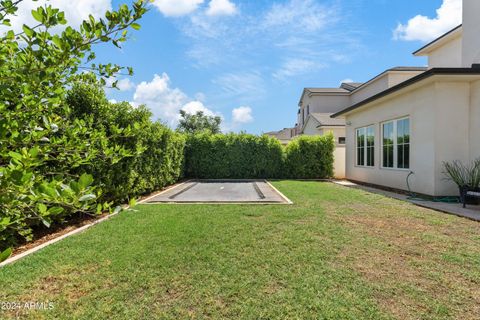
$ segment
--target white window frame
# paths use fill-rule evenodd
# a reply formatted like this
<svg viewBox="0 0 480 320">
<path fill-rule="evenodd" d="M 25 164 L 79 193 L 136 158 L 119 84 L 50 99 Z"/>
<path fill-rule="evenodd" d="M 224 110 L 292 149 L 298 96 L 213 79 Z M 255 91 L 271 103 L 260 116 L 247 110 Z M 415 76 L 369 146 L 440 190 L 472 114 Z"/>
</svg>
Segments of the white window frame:
<svg viewBox="0 0 480 320">
<path fill-rule="evenodd" d="M 404 117 L 395 119 L 382 122 L 380 130 L 381 132 L 380 139 L 381 154 L 380 161 L 381 169 L 392 170 L 410 171 L 411 165 L 411 136 L 412 138 L 411 131 L 411 119 L 408 115 Z M 404 120 L 409 119 L 409 133 L 410 139 L 408 144 L 409 146 L 409 168 L 398 168 L 398 132 L 397 130 L 398 126 L 398 122 Z M 384 125 L 389 123 L 393 123 L 393 167 L 385 167 L 384 164 Z"/>
<path fill-rule="evenodd" d="M 365 168 L 374 168 L 376 159 L 375 154 L 375 145 L 376 147 L 375 138 L 376 133 L 375 130 L 375 125 L 367 125 L 369 126 L 360 127 L 355 129 L 355 166 Z M 358 163 L 358 148 L 359 150 L 358 141 L 358 134 L 361 129 L 365 130 L 364 149 L 364 160 L 363 158 L 364 163 L 363 165 L 359 164 Z M 373 148 L 374 160 L 372 165 L 368 165 L 368 144 L 367 133 L 369 128 L 373 129 L 373 133 L 374 143 Z"/>
</svg>

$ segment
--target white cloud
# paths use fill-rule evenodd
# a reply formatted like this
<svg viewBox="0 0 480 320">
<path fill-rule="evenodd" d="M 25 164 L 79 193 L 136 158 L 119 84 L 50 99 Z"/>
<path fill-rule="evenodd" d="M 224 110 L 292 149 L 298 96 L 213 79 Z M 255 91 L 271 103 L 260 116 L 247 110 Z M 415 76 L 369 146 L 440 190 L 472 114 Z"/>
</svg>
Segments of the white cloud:
<svg viewBox="0 0 480 320">
<path fill-rule="evenodd" d="M 230 15 L 234 15 L 237 11 L 237 9 L 236 5 L 228 0 L 211 0 L 209 4 L 207 11 L 206 9 L 206 14 L 210 16 Z"/>
<path fill-rule="evenodd" d="M 155 74 L 151 82 L 142 81 L 136 88 L 133 99 L 133 104 L 138 105 L 145 104 L 153 113 L 155 118 L 165 121 L 172 126 L 178 118 L 178 114 L 180 110 L 188 101 L 187 95 L 177 88 L 172 88 L 169 76 L 165 72 L 161 76 L 156 74 Z"/>
<path fill-rule="evenodd" d="M 165 72 L 161 76 L 156 74 L 150 82 L 143 81 L 137 86 L 131 103 L 133 106 L 146 105 L 152 112 L 155 118 L 165 122 L 173 128 L 178 123 L 180 110 L 184 110 L 188 113 L 193 114 L 198 111 L 202 111 L 209 116 L 221 116 L 221 114 L 217 113 L 206 107 L 202 101 L 190 99 L 183 91 L 177 88 L 172 88 L 169 76 Z M 196 98 L 204 98 L 204 94 L 199 94 Z"/>
<path fill-rule="evenodd" d="M 398 40 L 415 41 L 413 40 L 428 41 L 432 40 L 452 29 L 462 23 L 462 0 L 443 0 L 441 7 L 436 11 L 438 15 L 434 18 L 430 18 L 422 15 L 418 15 L 409 20 L 406 24 L 399 24 L 394 31 L 394 39 Z"/>
<path fill-rule="evenodd" d="M 10 17 L 12 26 L 14 30 L 21 30 L 23 24 L 32 26 L 38 23 L 31 15 L 31 11 L 46 4 L 65 12 L 65 16 L 69 25 L 77 27 L 81 24 L 82 21 L 88 19 L 90 14 L 97 18 L 104 16 L 105 12 L 108 10 L 112 10 L 111 0 L 84 0 L 80 1 L 58 0 L 49 0 L 32 1 L 22 1 L 19 5 L 16 15 Z"/>
<path fill-rule="evenodd" d="M 212 116 L 216 116 L 220 115 L 213 112 L 213 111 L 209 109 L 200 101 L 191 101 L 183 106 L 181 109 L 182 110 L 189 114 L 195 114 L 200 111 L 201 111 L 205 114 L 203 115 Z"/>
<path fill-rule="evenodd" d="M 117 85 L 118 89 L 121 91 L 129 91 L 135 88 L 135 84 L 128 78 L 123 78 L 125 79 L 118 80 Z"/>
<path fill-rule="evenodd" d="M 200 5 L 204 3 L 204 0 L 154 0 L 153 4 L 162 14 L 168 17 L 177 17 L 187 15 L 197 10 Z"/>
<path fill-rule="evenodd" d="M 239 107 L 232 110 L 232 119 L 234 124 L 244 124 L 249 123 L 254 121 L 254 119 L 252 115 L 252 110 L 251 108 L 246 106 L 241 106 L 243 107 Z"/>
<path fill-rule="evenodd" d="M 319 62 L 314 61 L 305 59 L 292 58 L 294 59 L 289 59 L 284 62 L 280 69 L 273 73 L 273 77 L 279 80 L 284 80 L 291 77 L 302 75 L 317 71 L 325 67 L 325 65 Z"/>
</svg>

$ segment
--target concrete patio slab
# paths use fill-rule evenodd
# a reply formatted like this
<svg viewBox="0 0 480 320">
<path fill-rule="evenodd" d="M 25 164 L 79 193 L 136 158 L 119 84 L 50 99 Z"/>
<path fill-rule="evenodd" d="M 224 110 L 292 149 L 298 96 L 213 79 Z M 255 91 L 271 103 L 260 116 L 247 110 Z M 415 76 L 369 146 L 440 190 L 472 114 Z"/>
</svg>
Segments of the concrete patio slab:
<svg viewBox="0 0 480 320">
<path fill-rule="evenodd" d="M 465 208 L 462 207 L 462 204 L 458 203 L 449 203 L 429 201 L 425 200 L 423 201 L 413 200 L 407 195 L 384 190 L 354 183 L 350 181 L 342 180 L 334 180 L 333 183 L 346 187 L 355 188 L 363 190 L 369 192 L 383 195 L 387 197 L 409 202 L 418 206 L 434 210 L 440 212 L 450 214 L 480 222 L 480 206 L 470 205 Z"/>
<path fill-rule="evenodd" d="M 288 204 L 292 202 L 288 199 L 265 180 L 192 180 L 184 183 L 178 187 L 173 188 L 149 198 L 142 203 L 152 204 L 153 203 L 239 203 Z"/>
</svg>

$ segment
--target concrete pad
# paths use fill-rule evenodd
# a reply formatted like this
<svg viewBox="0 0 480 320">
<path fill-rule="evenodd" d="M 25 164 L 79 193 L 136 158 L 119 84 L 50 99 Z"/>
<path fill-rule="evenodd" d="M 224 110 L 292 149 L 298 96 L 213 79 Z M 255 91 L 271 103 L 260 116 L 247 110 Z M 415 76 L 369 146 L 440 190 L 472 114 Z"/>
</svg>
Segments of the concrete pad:
<svg viewBox="0 0 480 320">
<path fill-rule="evenodd" d="M 276 203 L 281 204 L 292 203 L 288 199 L 265 180 L 193 180 L 185 183 L 176 188 L 173 188 L 147 199 L 144 203 L 223 203 Z"/>
<path fill-rule="evenodd" d="M 411 198 L 407 195 L 384 190 L 367 186 L 365 186 L 348 181 L 347 182 L 334 180 L 333 183 L 344 186 L 363 190 L 369 192 L 382 195 L 399 200 L 406 201 L 416 205 L 422 207 L 430 209 L 444 213 L 450 214 L 480 222 L 480 206 L 471 205 L 467 205 L 467 208 L 463 208 L 463 205 L 460 203 L 447 203 L 424 200 L 420 201 Z"/>
</svg>

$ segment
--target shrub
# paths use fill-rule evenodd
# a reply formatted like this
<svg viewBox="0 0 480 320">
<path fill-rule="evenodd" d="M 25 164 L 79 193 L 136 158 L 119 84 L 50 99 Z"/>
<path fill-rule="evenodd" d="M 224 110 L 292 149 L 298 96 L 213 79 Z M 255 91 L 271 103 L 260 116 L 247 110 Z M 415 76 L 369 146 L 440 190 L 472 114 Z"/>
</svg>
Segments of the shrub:
<svg viewBox="0 0 480 320">
<path fill-rule="evenodd" d="M 108 102 L 103 89 L 95 86 L 83 84 L 75 84 L 68 94 L 68 102 L 72 109 L 72 113 L 75 117 L 92 122 L 95 129 L 104 132 L 113 137 L 109 142 L 125 150 L 128 155 L 114 164 L 101 162 L 89 164 L 80 169 L 92 173 L 97 186 L 102 190 L 104 200 L 118 203 L 136 196 L 157 190 L 171 184 L 175 183 L 182 174 L 185 140 L 184 136 L 171 130 L 160 123 L 151 121 L 152 114 L 144 105 L 134 109 L 129 103 L 124 102 L 115 104 Z M 113 136 L 117 131 L 125 134 Z M 91 148 L 103 148 L 103 145 L 98 145 Z"/>
<path fill-rule="evenodd" d="M 30 26 L 23 25 L 20 32 L 10 25 L 10 19 L 15 15 L 22 1 L 0 1 L 0 23 L 3 27 L 0 43 L 0 94 L 2 98 L 0 109 L 0 250 L 14 244 L 20 238 L 31 239 L 33 227 L 42 224 L 46 226 L 76 214 L 94 214 L 103 209 L 108 209 L 108 205 L 97 202 L 100 191 L 92 186 L 92 176 L 78 169 L 87 163 L 104 161 L 112 163 L 123 157 L 123 150 L 109 143 L 109 139 L 102 130 L 93 130 L 87 121 L 69 118 L 70 111 L 65 101 L 66 90 L 70 87 L 74 78 L 86 81 L 94 73 L 108 78 L 123 68 L 109 63 L 93 63 L 95 56 L 91 48 L 97 43 L 110 43 L 119 46 L 129 37 L 129 29 L 139 29 L 138 21 L 147 10 L 148 3 L 140 0 L 130 6 L 122 5 L 118 10 L 107 12 L 104 18 L 98 19 L 91 16 L 76 29 L 66 25 L 65 14 L 47 3 L 31 11 L 35 23 Z M 92 149 L 90 144 L 105 145 L 103 149 Z M 80 68 L 87 68 L 91 73 L 79 72 Z M 63 28 L 64 32 L 58 32 L 58 28 Z"/>
<path fill-rule="evenodd" d="M 281 176 L 283 167 L 283 153 L 281 144 L 277 139 L 266 136 L 258 136 L 241 133 L 242 134 L 217 134 L 213 135 L 206 133 L 187 136 L 186 161 L 186 176 L 194 178 L 223 179 L 273 178 Z"/>
<path fill-rule="evenodd" d="M 318 179 L 329 178 L 333 176 L 333 165 L 334 159 L 333 154 L 335 147 L 334 138 L 332 134 L 324 136 L 301 136 L 290 141 L 285 150 L 285 166 L 286 174 L 289 178 L 304 179 Z"/>
<path fill-rule="evenodd" d="M 478 159 L 471 163 L 466 165 L 459 161 L 447 162 L 443 162 L 444 169 L 444 173 L 448 180 L 450 180 L 457 184 L 461 188 L 466 188 L 476 189 L 480 188 L 480 159 Z"/>
</svg>

